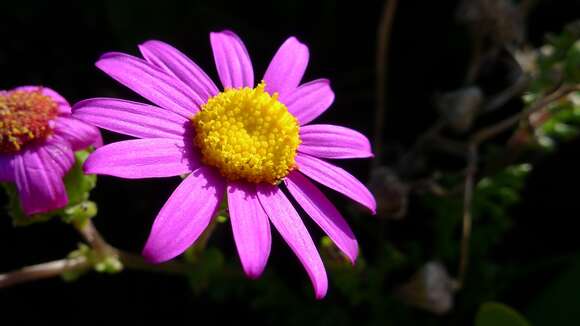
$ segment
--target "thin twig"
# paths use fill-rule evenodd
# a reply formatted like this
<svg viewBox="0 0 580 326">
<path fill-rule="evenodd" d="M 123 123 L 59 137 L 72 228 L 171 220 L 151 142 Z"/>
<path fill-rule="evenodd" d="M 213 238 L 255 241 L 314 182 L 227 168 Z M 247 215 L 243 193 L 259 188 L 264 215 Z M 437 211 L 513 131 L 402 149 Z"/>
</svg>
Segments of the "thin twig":
<svg viewBox="0 0 580 326">
<path fill-rule="evenodd" d="M 171 261 L 160 264 L 152 264 L 146 261 L 142 256 L 127 252 L 123 251 L 117 249 L 118 256 L 124 267 L 129 269 L 164 273 L 169 274 L 182 275 L 186 274 L 192 270 L 192 266 L 182 263 L 175 261 Z"/>
<path fill-rule="evenodd" d="M 479 73 L 481 64 L 481 59 L 483 48 L 483 37 L 481 33 L 477 31 L 473 31 L 474 35 L 474 43 L 472 47 L 472 52 L 470 62 L 467 71 L 465 79 L 465 84 L 473 84 L 477 77 Z"/>
<path fill-rule="evenodd" d="M 45 279 L 58 277 L 68 272 L 88 270 L 93 267 L 91 262 L 84 256 L 79 257 L 57 260 L 50 262 L 24 267 L 20 269 L 3 274 L 0 274 L 0 288 L 8 287 L 28 282 Z M 181 275 L 187 274 L 191 269 L 188 265 L 176 262 L 169 262 L 161 264 L 151 264 L 145 261 L 141 256 L 118 250 L 115 251 L 124 268 L 135 270 Z"/>
<path fill-rule="evenodd" d="M 0 274 L 0 288 L 3 288 L 27 282 L 50 278 L 57 277 L 67 272 L 78 271 L 89 269 L 91 266 L 86 257 L 79 257 L 68 259 L 63 259 L 45 263 L 24 267 L 18 270 L 3 274 Z"/>
<path fill-rule="evenodd" d="M 174 261 L 161 264 L 152 264 L 146 261 L 142 256 L 120 250 L 107 243 L 91 221 L 87 220 L 80 224 L 75 225 L 76 228 L 97 255 L 98 259 L 114 256 L 118 258 L 124 268 L 138 270 L 182 275 L 190 272 L 192 267 L 186 264 Z M 7 287 L 27 282 L 57 277 L 62 275 L 67 272 L 76 271 L 88 270 L 92 268 L 94 263 L 84 256 L 79 257 L 63 259 L 45 263 L 24 267 L 20 269 L 0 275 L 0 288 Z"/>
<path fill-rule="evenodd" d="M 375 117 L 374 146 L 375 158 L 373 161 L 373 167 L 379 167 L 381 162 L 383 146 L 382 133 L 384 125 L 386 106 L 386 96 L 385 91 L 387 80 L 387 67 L 391 32 L 398 1 L 396 0 L 387 0 L 385 4 L 378 28 L 377 39 L 376 62 L 376 104 Z"/>
<path fill-rule="evenodd" d="M 477 148 L 474 144 L 469 147 L 467 170 L 466 170 L 464 192 L 463 215 L 463 222 L 459 265 L 457 281 L 457 289 L 462 289 L 467 272 L 469 260 L 470 241 L 472 222 L 472 214 L 471 209 L 473 196 L 475 175 L 477 170 L 477 163 L 478 157 Z"/>
<path fill-rule="evenodd" d="M 545 96 L 538 100 L 528 108 L 491 126 L 485 128 L 475 133 L 471 139 L 471 143 L 477 145 L 507 130 L 532 114 L 543 109 L 553 102 L 562 98 L 575 91 L 580 91 L 580 85 L 563 85 L 550 94 Z"/>
<path fill-rule="evenodd" d="M 489 113 L 494 111 L 502 107 L 514 97 L 523 93 L 528 86 L 531 80 L 529 76 L 524 74 L 520 76 L 516 82 L 496 95 L 485 104 L 482 110 L 483 113 Z"/>
<path fill-rule="evenodd" d="M 78 224 L 75 224 L 76 229 L 91 247 L 98 253 L 106 255 L 109 254 L 115 254 L 117 250 L 106 242 L 90 219 Z"/>
<path fill-rule="evenodd" d="M 522 17 L 527 17 L 533 8 L 537 3 L 539 1 L 535 0 L 522 0 L 518 5 L 520 13 L 521 13 Z"/>
<path fill-rule="evenodd" d="M 92 222 L 91 220 L 87 220 L 82 225 L 78 225 L 77 229 L 89 244 L 97 253 L 100 257 L 115 256 L 120 260 L 124 267 L 131 269 L 159 272 L 163 272 L 171 274 L 185 274 L 191 269 L 185 264 L 173 261 L 160 264 L 152 264 L 146 261 L 142 256 L 120 250 L 112 246 L 108 243 L 106 241 Z"/>
<path fill-rule="evenodd" d="M 466 154 L 467 145 L 463 142 L 454 140 L 444 137 L 440 135 L 434 135 L 432 138 L 432 144 L 433 148 L 438 149 L 444 152 L 458 157 L 465 158 Z"/>
<path fill-rule="evenodd" d="M 467 272 L 469 260 L 469 248 L 472 225 L 472 203 L 476 171 L 477 171 L 478 152 L 478 148 L 481 143 L 507 130 L 532 114 L 543 109 L 552 103 L 575 91 L 580 91 L 580 85 L 563 85 L 551 93 L 538 100 L 527 109 L 516 114 L 491 126 L 476 132 L 469 143 L 467 166 L 464 187 L 463 222 L 460 258 L 457 282 L 457 288 L 459 289 L 463 286 Z"/>
<path fill-rule="evenodd" d="M 404 170 L 410 166 L 412 166 L 412 162 L 423 149 L 426 144 L 433 138 L 437 136 L 443 129 L 447 125 L 447 121 L 441 118 L 440 118 L 423 133 L 419 136 L 411 148 L 399 161 L 399 167 Z"/>
</svg>

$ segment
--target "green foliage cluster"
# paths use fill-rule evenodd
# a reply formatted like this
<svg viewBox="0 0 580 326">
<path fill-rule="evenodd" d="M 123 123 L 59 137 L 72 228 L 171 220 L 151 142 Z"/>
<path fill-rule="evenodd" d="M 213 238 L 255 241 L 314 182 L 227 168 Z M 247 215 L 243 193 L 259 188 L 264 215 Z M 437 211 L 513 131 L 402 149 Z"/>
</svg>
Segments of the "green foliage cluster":
<svg viewBox="0 0 580 326">
<path fill-rule="evenodd" d="M 525 102 L 531 103 L 560 85 L 575 85 L 580 84 L 580 21 L 567 26 L 563 32 L 557 35 L 548 35 L 546 44 L 540 48 L 535 65 L 535 77 L 531 86 L 524 98 Z M 558 141 L 567 141 L 577 136 L 580 131 L 580 92 L 575 92 L 552 104 L 545 111 L 541 112 L 534 117 L 535 122 L 539 127 L 534 131 L 539 145 L 546 150 L 554 150 Z"/>
</svg>

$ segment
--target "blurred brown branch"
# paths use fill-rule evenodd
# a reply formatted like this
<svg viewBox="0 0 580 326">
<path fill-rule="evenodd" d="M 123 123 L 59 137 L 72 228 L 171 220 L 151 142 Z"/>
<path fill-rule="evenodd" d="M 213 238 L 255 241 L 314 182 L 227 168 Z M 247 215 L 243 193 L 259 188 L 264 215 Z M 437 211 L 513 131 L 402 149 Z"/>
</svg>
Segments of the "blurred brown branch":
<svg viewBox="0 0 580 326">
<path fill-rule="evenodd" d="M 377 39 L 376 62 L 376 104 L 375 117 L 374 140 L 374 148 L 375 158 L 373 161 L 373 167 L 379 167 L 382 157 L 383 144 L 382 135 L 384 124 L 386 107 L 386 96 L 385 91 L 387 80 L 387 67 L 391 32 L 398 1 L 396 0 L 387 0 L 385 4 L 378 28 Z"/>
<path fill-rule="evenodd" d="M 553 102 L 562 98 L 575 91 L 580 91 L 580 85 L 563 85 L 553 92 L 536 101 L 536 102 L 526 109 L 493 125 L 482 129 L 475 133 L 470 142 L 476 146 L 489 139 L 507 130 L 515 125 L 519 122 L 527 118 L 534 113 L 545 108 Z"/>
</svg>

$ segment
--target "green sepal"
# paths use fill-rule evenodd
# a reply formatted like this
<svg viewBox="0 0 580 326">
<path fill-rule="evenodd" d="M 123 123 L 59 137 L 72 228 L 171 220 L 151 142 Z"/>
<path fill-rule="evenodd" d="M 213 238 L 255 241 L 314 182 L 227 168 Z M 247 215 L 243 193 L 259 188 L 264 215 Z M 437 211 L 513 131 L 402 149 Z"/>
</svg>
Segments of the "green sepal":
<svg viewBox="0 0 580 326">
<path fill-rule="evenodd" d="M 89 201 L 84 201 L 76 205 L 65 208 L 61 215 L 62 220 L 67 223 L 74 223 L 83 224 L 92 217 L 96 216 L 97 212 L 97 206 L 95 202 Z"/>
<path fill-rule="evenodd" d="M 72 251 L 67 257 L 69 259 L 73 259 L 84 258 L 88 260 L 86 261 L 91 261 L 92 249 L 85 244 L 80 243 L 77 250 Z M 87 269 L 83 269 L 77 270 L 67 271 L 61 274 L 62 279 L 67 282 L 71 282 L 75 281 L 83 275 L 89 271 L 88 267 Z"/>
<path fill-rule="evenodd" d="M 102 273 L 113 274 L 121 272 L 123 269 L 123 265 L 119 258 L 114 255 L 104 257 L 100 258 L 96 263 L 95 261 L 94 268 L 96 272 Z"/>
<path fill-rule="evenodd" d="M 67 257 L 69 259 L 77 259 L 82 257 L 88 262 L 88 266 L 92 266 L 93 270 L 100 273 L 113 274 L 117 273 L 123 270 L 123 265 L 118 256 L 114 254 L 103 255 L 103 253 L 98 252 L 89 246 L 81 242 L 76 250 L 72 251 Z M 65 281 L 74 281 L 91 269 L 91 268 L 82 269 L 64 272 L 61 276 Z"/>
<path fill-rule="evenodd" d="M 90 192 L 96 185 L 97 178 L 96 175 L 85 175 L 82 169 L 82 166 L 92 151 L 83 150 L 75 152 L 75 163 L 64 179 L 64 181 L 69 201 L 67 207 L 75 206 L 89 199 Z"/>
</svg>

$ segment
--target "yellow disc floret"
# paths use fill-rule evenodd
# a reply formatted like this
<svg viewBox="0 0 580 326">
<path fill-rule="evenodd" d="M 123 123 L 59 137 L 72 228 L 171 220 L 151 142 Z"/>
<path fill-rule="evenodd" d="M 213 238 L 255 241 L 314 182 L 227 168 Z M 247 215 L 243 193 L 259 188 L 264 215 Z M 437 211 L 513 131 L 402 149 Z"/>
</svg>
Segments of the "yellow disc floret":
<svg viewBox="0 0 580 326">
<path fill-rule="evenodd" d="M 40 88 L 33 90 L 24 90 L 6 91 L 0 92 L 0 154 L 5 153 L 12 153 L 20 151 L 25 145 L 34 141 L 46 139 L 52 132 L 50 121 L 56 118 L 58 111 L 57 103 L 50 97 L 43 94 Z"/>
<path fill-rule="evenodd" d="M 239 180 L 255 183 L 267 183 L 276 184 L 290 172 L 295 166 L 295 154 L 300 143 L 299 132 L 299 126 L 296 118 L 288 112 L 286 106 L 277 100 L 278 94 L 271 95 L 264 91 L 265 85 L 262 81 L 255 89 L 247 87 L 234 89 L 228 89 L 209 99 L 192 119 L 195 129 L 195 142 L 201 151 L 203 163 L 217 168 L 224 177 L 230 181 Z"/>
</svg>

